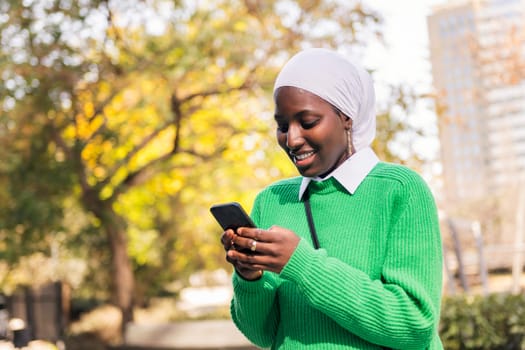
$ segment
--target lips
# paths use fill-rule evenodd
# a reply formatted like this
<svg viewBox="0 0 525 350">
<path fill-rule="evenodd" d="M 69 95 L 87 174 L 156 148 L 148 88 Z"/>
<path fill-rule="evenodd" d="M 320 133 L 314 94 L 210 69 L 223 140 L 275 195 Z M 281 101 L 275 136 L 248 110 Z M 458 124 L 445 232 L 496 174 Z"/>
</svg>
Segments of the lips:
<svg viewBox="0 0 525 350">
<path fill-rule="evenodd" d="M 316 153 L 313 151 L 309 151 L 311 152 L 306 152 L 298 154 L 290 153 L 292 157 L 295 164 L 298 164 L 303 162 L 307 159 L 314 155 Z"/>
</svg>

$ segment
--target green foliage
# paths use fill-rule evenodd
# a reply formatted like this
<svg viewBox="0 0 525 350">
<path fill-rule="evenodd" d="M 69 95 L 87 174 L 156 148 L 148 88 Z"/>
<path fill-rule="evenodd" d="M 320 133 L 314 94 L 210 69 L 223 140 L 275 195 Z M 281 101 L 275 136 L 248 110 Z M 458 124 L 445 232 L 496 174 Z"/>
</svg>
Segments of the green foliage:
<svg viewBox="0 0 525 350">
<path fill-rule="evenodd" d="M 284 173 L 291 174 L 291 167 L 274 145 L 269 91 L 276 70 L 292 52 L 303 46 L 349 46 L 367 41 L 362 34 L 378 35 L 378 17 L 357 2 L 348 4 L 317 1 L 208 1 L 204 7 L 194 2 L 166 1 L 43 1 L 5 2 L 1 3 L 0 34 L 3 44 L 0 53 L 0 134 L 1 154 L 9 160 L 0 172 L 1 189 L 0 234 L 5 240 L 0 252 L 12 262 L 36 250 L 51 255 L 49 246 L 57 232 L 65 233 L 60 241 L 60 254 L 81 257 L 89 263 L 91 290 L 97 293 L 110 285 L 129 292 L 134 284 L 127 271 L 131 267 L 138 278 L 135 288 L 139 297 L 158 293 L 163 284 L 177 276 L 224 264 L 224 255 L 218 243 L 218 229 L 208 213 L 208 206 L 217 201 L 238 200 L 248 207 L 258 189 Z"/>
<path fill-rule="evenodd" d="M 7 184 L 5 193 L 6 198 L 0 213 L 0 234 L 6 246 L 0 250 L 0 257 L 11 263 L 15 262 L 19 257 L 35 251 L 49 250 L 49 242 L 45 238 L 49 232 L 58 232 L 63 230 L 64 200 L 70 195 L 73 184 L 72 172 L 67 163 L 57 161 L 48 149 L 53 147 L 45 142 L 47 130 L 35 128 L 35 134 L 27 140 L 26 145 L 18 149 L 15 144 L 10 146 L 11 153 L 5 166 L 3 177 Z"/>
<path fill-rule="evenodd" d="M 441 338 L 445 349 L 450 350 L 516 350 L 525 348 L 525 295 L 521 294 L 516 295 L 510 294 L 492 294 L 487 296 L 468 296 L 464 295 L 445 297 L 443 301 L 440 329 Z"/>
<path fill-rule="evenodd" d="M 336 47 L 342 50 L 356 49 L 379 36 L 378 17 L 359 2 L 219 0 L 202 2 L 157 0 L 149 1 L 50 1 L 0 1 L 0 39 L 0 155 L 4 161 L 0 166 L 0 259 L 14 263 L 36 252 L 51 256 L 51 244 L 59 244 L 59 258 L 84 258 L 89 269 L 82 294 L 107 294 L 111 285 L 126 304 L 130 290 L 137 301 L 161 293 L 164 284 L 198 270 L 225 267 L 224 253 L 219 243 L 220 230 L 208 211 L 209 205 L 222 201 L 237 200 L 249 209 L 255 195 L 262 187 L 277 178 L 296 174 L 295 169 L 275 143 L 270 90 L 277 70 L 292 53 L 303 47 L 313 46 Z M 388 124 L 390 113 L 381 116 L 380 127 L 390 125 L 381 140 L 386 141 L 404 128 L 405 124 Z"/>
</svg>

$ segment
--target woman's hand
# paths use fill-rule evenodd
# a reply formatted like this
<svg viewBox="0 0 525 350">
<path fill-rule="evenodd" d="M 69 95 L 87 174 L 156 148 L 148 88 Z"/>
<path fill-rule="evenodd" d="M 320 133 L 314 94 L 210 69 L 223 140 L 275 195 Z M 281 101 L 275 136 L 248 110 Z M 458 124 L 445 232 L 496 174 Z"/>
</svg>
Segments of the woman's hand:
<svg viewBox="0 0 525 350">
<path fill-rule="evenodd" d="M 239 264 L 237 260 L 231 258 L 229 252 L 240 248 L 236 246 L 234 241 L 237 236 L 232 229 L 228 229 L 230 230 L 225 231 L 221 237 L 221 241 L 227 253 L 226 260 L 233 265 L 239 275 L 243 278 L 247 280 L 255 280 L 259 279 L 262 275 L 263 271 L 260 269 L 255 269 L 248 266 L 242 266 L 242 264 Z"/>
<path fill-rule="evenodd" d="M 267 230 L 256 228 L 250 228 L 244 227 L 237 229 L 237 235 L 232 230 L 229 234 L 225 233 L 229 240 L 230 245 L 233 243 L 236 249 L 227 249 L 227 260 L 233 263 L 236 268 L 241 272 L 248 271 L 261 271 L 265 270 L 280 273 L 289 260 L 301 239 L 292 231 L 278 226 L 273 226 Z"/>
</svg>

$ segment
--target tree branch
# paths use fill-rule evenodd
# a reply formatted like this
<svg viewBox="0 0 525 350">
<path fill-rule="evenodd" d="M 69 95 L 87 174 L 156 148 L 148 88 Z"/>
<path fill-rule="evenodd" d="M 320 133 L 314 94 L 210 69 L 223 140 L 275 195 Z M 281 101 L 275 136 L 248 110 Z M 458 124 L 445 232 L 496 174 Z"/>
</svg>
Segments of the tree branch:
<svg viewBox="0 0 525 350">
<path fill-rule="evenodd" d="M 85 170 L 85 167 L 81 157 L 81 148 L 69 147 L 66 142 L 61 136 L 58 128 L 54 125 L 52 120 L 49 120 L 49 126 L 51 130 L 52 139 L 60 150 L 65 154 L 67 160 L 71 162 L 78 178 L 83 192 L 89 191 L 91 187 L 88 183 Z"/>
<path fill-rule="evenodd" d="M 160 133 L 171 125 L 175 127 L 175 134 L 173 140 L 172 149 L 167 153 L 159 157 L 152 160 L 129 174 L 120 184 L 116 186 L 114 192 L 109 200 L 114 201 L 123 193 L 132 187 L 143 183 L 149 179 L 155 174 L 152 168 L 167 161 L 172 157 L 180 152 L 180 136 L 184 114 L 182 111 L 182 105 L 191 101 L 196 98 L 204 98 L 216 95 L 227 94 L 234 91 L 239 91 L 248 89 L 252 87 L 253 83 L 250 79 L 257 68 L 255 67 L 250 70 L 244 82 L 240 85 L 221 89 L 217 88 L 190 94 L 181 99 L 178 98 L 175 92 L 171 94 L 170 106 L 173 116 L 173 120 L 163 125 L 145 138 L 116 165 L 112 169 L 106 179 L 98 184 L 101 188 L 109 184 L 116 172 Z M 226 145 L 215 150 L 212 154 L 206 155 L 190 149 L 183 150 L 183 152 L 194 156 L 204 160 L 208 160 L 223 152 L 226 148 Z"/>
<path fill-rule="evenodd" d="M 126 154 L 127 155 L 123 158 L 108 171 L 108 175 L 103 181 L 99 182 L 98 186 L 101 187 L 106 186 L 120 169 L 124 166 L 129 163 L 132 158 L 152 141 L 158 135 L 163 131 L 167 129 L 173 123 L 167 122 L 142 139 L 142 141 Z"/>
<path fill-rule="evenodd" d="M 157 165 L 162 163 L 168 160 L 172 157 L 172 153 L 170 152 L 166 154 L 147 163 L 141 167 L 134 171 L 129 173 L 126 177 L 120 184 L 116 186 L 110 198 L 108 198 L 108 201 L 113 202 L 122 194 L 128 190 L 133 187 L 144 183 L 152 177 L 155 173 L 154 169 Z"/>
<path fill-rule="evenodd" d="M 155 167 L 165 162 L 174 156 L 170 152 L 149 162 L 138 169 L 128 174 L 128 176 L 117 186 L 115 188 L 111 197 L 108 201 L 114 201 L 122 194 L 133 187 L 143 184 L 157 174 Z M 190 149 L 179 150 L 178 154 L 185 153 L 198 158 L 202 161 L 208 161 L 215 158 L 226 150 L 228 146 L 224 145 L 223 146 L 216 148 L 214 152 L 210 154 L 205 154 L 197 152 L 196 150 Z M 177 168 L 175 165 L 171 169 Z"/>
<path fill-rule="evenodd" d="M 257 69 L 257 67 L 253 67 L 249 72 L 246 77 L 243 83 L 237 86 L 232 86 L 225 88 L 218 88 L 206 90 L 187 95 L 179 100 L 181 104 L 189 102 L 194 99 L 201 97 L 203 98 L 212 96 L 217 95 L 227 94 L 236 91 L 241 91 L 249 89 L 254 86 L 254 81 L 252 80 L 252 76 Z"/>
</svg>

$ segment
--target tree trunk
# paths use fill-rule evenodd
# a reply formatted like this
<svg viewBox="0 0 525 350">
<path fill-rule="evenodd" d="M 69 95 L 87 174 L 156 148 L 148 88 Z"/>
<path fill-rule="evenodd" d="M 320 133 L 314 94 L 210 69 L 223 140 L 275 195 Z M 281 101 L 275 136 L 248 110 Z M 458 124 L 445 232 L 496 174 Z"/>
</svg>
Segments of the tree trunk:
<svg viewBox="0 0 525 350">
<path fill-rule="evenodd" d="M 89 191 L 85 191 L 83 198 L 84 204 L 88 210 L 96 216 L 100 220 L 102 228 L 105 232 L 107 237 L 111 254 L 111 282 L 112 302 L 117 306 L 121 314 L 122 321 L 121 326 L 121 334 L 122 338 L 127 324 L 133 321 L 134 317 L 133 313 L 134 303 L 134 277 L 132 265 L 128 253 L 128 244 L 125 220 L 113 210 L 111 203 L 105 202 L 98 199 L 98 195 L 94 192 Z"/>
<path fill-rule="evenodd" d="M 128 246 L 126 232 L 123 225 L 114 223 L 123 221 L 118 215 L 111 210 L 112 222 L 106 223 L 105 228 L 110 245 L 112 257 L 112 293 L 113 301 L 120 311 L 122 317 L 121 332 L 123 336 L 127 324 L 133 321 L 133 310 L 134 302 L 133 298 L 134 290 L 134 277 L 131 262 L 127 250 Z"/>
</svg>

